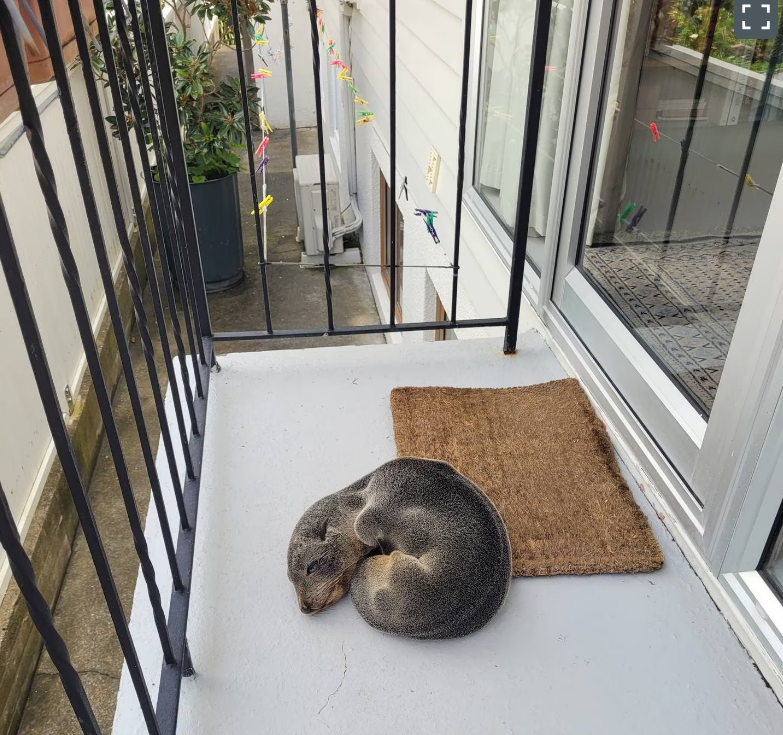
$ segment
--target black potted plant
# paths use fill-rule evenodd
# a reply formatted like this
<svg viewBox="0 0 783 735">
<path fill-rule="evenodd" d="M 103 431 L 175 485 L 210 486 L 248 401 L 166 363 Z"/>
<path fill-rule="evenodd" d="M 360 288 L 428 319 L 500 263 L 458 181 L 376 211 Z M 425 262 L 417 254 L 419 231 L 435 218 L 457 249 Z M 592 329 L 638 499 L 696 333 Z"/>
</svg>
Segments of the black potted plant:
<svg viewBox="0 0 783 735">
<path fill-rule="evenodd" d="M 214 61 L 218 48 L 235 42 L 228 0 L 164 0 L 172 9 L 177 22 L 167 26 L 168 45 L 183 134 L 183 141 L 207 292 L 226 290 L 243 279 L 243 249 L 238 178 L 240 167 L 240 150 L 245 144 L 245 122 L 239 78 L 231 77 L 217 78 Z M 269 5 L 265 0 L 238 0 L 240 24 L 263 24 L 268 19 Z M 201 21 L 215 18 L 218 24 L 215 39 L 198 43 L 189 36 L 193 17 Z M 248 107 L 251 115 L 258 115 L 259 105 L 256 86 L 249 85 L 247 89 Z M 100 50 L 94 49 L 92 63 L 97 74 L 107 82 Z M 129 128 L 136 123 L 126 102 L 124 119 Z M 140 121 L 151 149 L 150 121 L 146 119 Z M 106 118 L 117 135 L 117 116 L 111 116 Z M 155 187 L 157 201 L 162 201 L 161 187 Z M 119 62 L 119 45 L 115 43 L 114 53 Z M 141 105 L 142 115 L 146 117 L 146 109 Z M 123 83 L 123 94 L 127 96 L 127 88 Z M 107 3 L 107 14 L 112 12 Z"/>
</svg>

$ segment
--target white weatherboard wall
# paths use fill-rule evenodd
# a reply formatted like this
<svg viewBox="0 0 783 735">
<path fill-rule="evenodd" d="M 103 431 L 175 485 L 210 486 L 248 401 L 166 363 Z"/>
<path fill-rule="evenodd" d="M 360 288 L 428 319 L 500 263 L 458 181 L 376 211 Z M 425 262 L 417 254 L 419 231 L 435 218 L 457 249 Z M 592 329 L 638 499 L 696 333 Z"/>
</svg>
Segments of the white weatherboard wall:
<svg viewBox="0 0 783 735">
<path fill-rule="evenodd" d="M 63 413 L 69 415 L 65 388 L 77 397 L 87 367 L 37 179 L 27 138 L 21 132 L 19 115 L 17 111 L 0 124 L 0 193 L 12 230 Z M 26 534 L 54 457 L 53 446 L 4 277 L 0 276 L 0 416 L 0 480 L 22 535 Z M 65 212 L 69 233 L 94 331 L 98 330 L 107 307 L 74 164 L 54 83 L 35 86 L 47 146 L 54 168 L 60 201 Z M 103 230 L 115 276 L 121 264 L 121 253 L 90 115 L 81 69 L 72 69 L 70 78 Z M 125 221 L 130 226 L 131 212 L 127 174 L 118 143 L 112 139 L 115 172 L 119 181 Z M 4 552 L 0 551 L 0 599 L 5 592 L 10 576 Z M 98 84 L 105 104 L 107 94 Z"/>
<path fill-rule="evenodd" d="M 316 126 L 310 24 L 306 0 L 288 0 L 289 21 L 296 122 L 298 127 L 309 127 Z M 268 54 L 280 50 L 283 38 L 280 2 L 270 2 L 270 20 L 266 23 L 265 34 L 269 45 L 254 45 L 256 67 L 270 68 L 273 76 L 263 81 L 266 103 L 266 115 L 271 127 L 289 129 L 288 101 L 284 58 L 281 54 L 278 62 L 273 61 Z"/>
<path fill-rule="evenodd" d="M 435 316 L 435 293 L 449 312 L 451 303 L 452 283 L 451 261 L 454 241 L 454 230 L 464 6 L 442 0 L 397 0 L 397 179 L 395 195 L 404 220 L 404 266 L 432 266 L 405 270 L 401 309 L 405 321 L 432 320 Z M 389 115 L 388 2 L 384 0 L 361 0 L 350 17 L 352 77 L 375 115 L 375 122 L 357 127 L 356 136 L 358 200 L 365 222 L 361 237 L 365 263 L 380 263 L 379 200 L 379 168 L 389 182 Z M 504 316 L 507 307 L 508 269 L 468 210 L 463 208 L 457 318 Z M 441 243 L 436 245 L 413 210 L 418 207 L 439 212 L 434 222 Z M 435 192 L 428 190 L 425 180 L 430 152 L 433 147 L 441 156 L 439 175 Z M 389 303 L 379 272 L 371 277 L 381 315 L 388 318 Z M 340 12 L 337 0 L 324 0 L 326 20 Z M 394 336 L 409 341 L 427 339 L 433 335 L 410 333 Z M 457 337 L 486 336 L 487 330 L 457 331 Z M 407 180 L 408 198 L 398 196 L 405 176 Z M 471 175 L 466 171 L 466 187 Z"/>
</svg>

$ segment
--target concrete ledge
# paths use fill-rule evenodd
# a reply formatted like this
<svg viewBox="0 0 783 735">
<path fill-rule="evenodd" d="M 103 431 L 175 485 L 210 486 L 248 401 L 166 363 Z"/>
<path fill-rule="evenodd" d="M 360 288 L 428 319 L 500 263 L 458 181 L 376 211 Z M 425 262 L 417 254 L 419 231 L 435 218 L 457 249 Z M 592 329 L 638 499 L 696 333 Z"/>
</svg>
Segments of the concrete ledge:
<svg viewBox="0 0 783 735">
<path fill-rule="evenodd" d="M 56 603 L 70 559 L 72 545 L 78 525 L 77 515 L 59 461 L 55 460 L 25 540 L 25 548 L 32 561 L 41 591 L 52 608 Z M 13 735 L 19 726 L 42 647 L 42 639 L 33 625 L 17 586 L 13 580 L 0 604 L 0 708 L 0 735 Z M 104 434 L 104 429 L 92 380 L 87 370 L 68 426 L 71 440 L 83 480 L 88 489 L 97 462 Z M 96 337 L 104 376 L 112 398 L 123 375 L 118 348 L 107 311 Z M 115 284 L 128 340 L 135 321 L 129 286 L 122 266 Z M 137 231 L 131 240 L 137 269 L 143 288 L 147 282 Z"/>
</svg>

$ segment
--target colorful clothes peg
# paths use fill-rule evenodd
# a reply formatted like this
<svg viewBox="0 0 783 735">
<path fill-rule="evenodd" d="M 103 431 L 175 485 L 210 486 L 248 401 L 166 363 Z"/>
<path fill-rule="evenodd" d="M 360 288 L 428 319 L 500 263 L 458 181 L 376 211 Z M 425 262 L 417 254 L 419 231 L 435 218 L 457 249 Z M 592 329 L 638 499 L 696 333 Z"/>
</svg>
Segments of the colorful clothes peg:
<svg viewBox="0 0 783 735">
<path fill-rule="evenodd" d="M 629 202 L 625 206 L 621 211 L 618 217 L 617 222 L 619 224 L 624 221 L 627 217 L 636 207 L 636 203 Z"/>
<path fill-rule="evenodd" d="M 651 122 L 649 127 L 651 131 L 652 135 L 653 142 L 658 142 L 661 137 L 657 126 L 655 122 Z"/>
<path fill-rule="evenodd" d="M 268 69 L 263 68 L 259 68 L 258 72 L 250 75 L 252 79 L 263 79 L 268 78 L 272 76 L 272 71 Z"/>
<path fill-rule="evenodd" d="M 414 210 L 414 214 L 423 218 L 427 230 L 437 245 L 440 241 L 434 226 L 434 219 L 437 215 L 437 211 L 421 209 L 418 208 Z"/>
<path fill-rule="evenodd" d="M 265 136 L 259 145 L 255 152 L 255 156 L 263 156 L 267 145 L 269 141 L 268 136 Z"/>
<path fill-rule="evenodd" d="M 625 232 L 632 232 L 638 225 L 647 210 L 647 208 L 641 205 L 638 210 L 634 215 L 627 227 Z"/>
<path fill-rule="evenodd" d="M 357 121 L 357 125 L 362 125 L 370 122 L 374 120 L 374 114 L 370 111 L 365 110 L 361 110 L 356 114 L 358 114 Z"/>
<path fill-rule="evenodd" d="M 338 75 L 337 79 L 341 81 L 350 82 L 354 81 L 351 77 L 347 76 L 347 68 L 343 68 Z"/>
<path fill-rule="evenodd" d="M 268 155 L 265 155 L 261 161 L 258 165 L 255 171 L 257 175 L 261 172 L 262 168 L 268 164 L 270 159 Z"/>
<path fill-rule="evenodd" d="M 258 215 L 264 214 L 266 210 L 271 204 L 274 201 L 272 195 L 267 195 L 258 205 Z M 252 216 L 256 214 L 256 209 L 251 212 Z"/>
<path fill-rule="evenodd" d="M 754 180 L 750 175 L 751 174 L 746 174 L 745 179 L 745 185 L 749 187 L 750 188 L 758 188 L 758 186 Z"/>
<path fill-rule="evenodd" d="M 356 103 L 361 105 L 365 105 L 369 104 L 368 102 L 357 95 L 355 98 Z"/>
<path fill-rule="evenodd" d="M 273 129 L 269 123 L 264 113 L 260 111 L 259 116 L 259 122 L 261 127 L 265 134 L 271 134 L 273 131 Z"/>
</svg>

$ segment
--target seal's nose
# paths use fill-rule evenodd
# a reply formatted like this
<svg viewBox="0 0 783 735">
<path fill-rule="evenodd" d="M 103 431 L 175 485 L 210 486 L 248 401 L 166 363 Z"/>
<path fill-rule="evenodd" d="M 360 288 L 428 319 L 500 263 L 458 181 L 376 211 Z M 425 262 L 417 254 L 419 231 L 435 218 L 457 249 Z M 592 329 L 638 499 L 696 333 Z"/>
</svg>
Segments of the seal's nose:
<svg viewBox="0 0 783 735">
<path fill-rule="evenodd" d="M 311 613 L 312 609 L 310 605 L 306 602 L 302 602 L 300 605 L 300 609 L 302 613 L 307 614 Z"/>
</svg>

